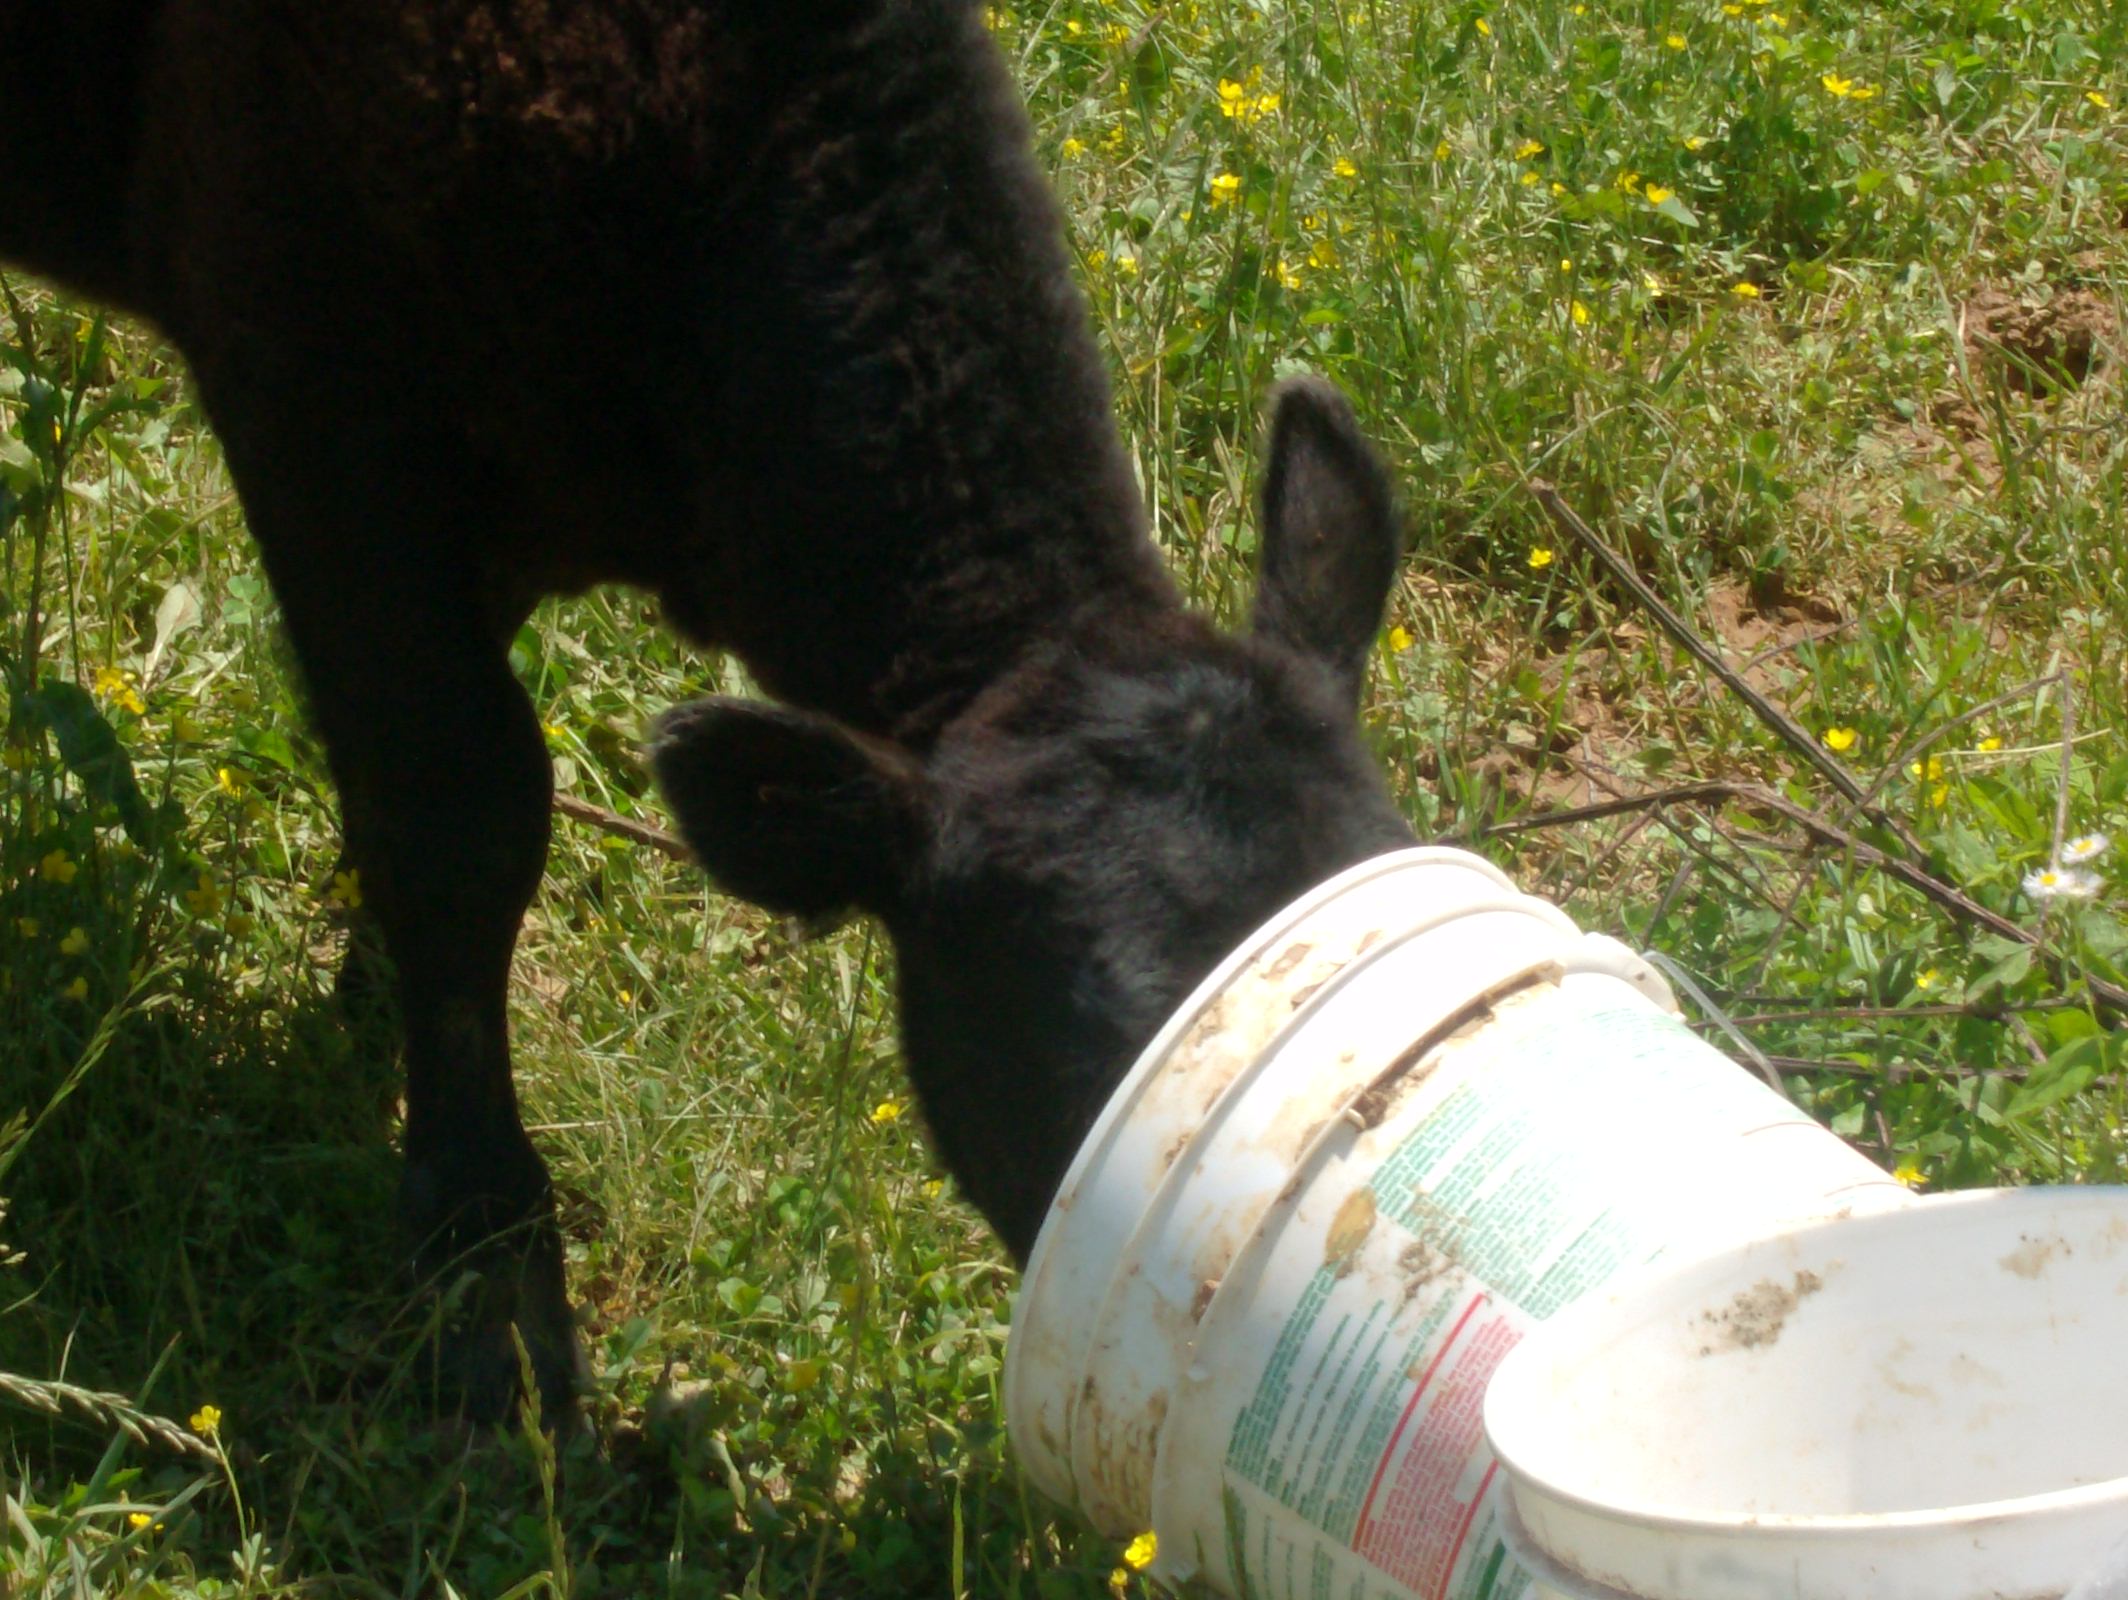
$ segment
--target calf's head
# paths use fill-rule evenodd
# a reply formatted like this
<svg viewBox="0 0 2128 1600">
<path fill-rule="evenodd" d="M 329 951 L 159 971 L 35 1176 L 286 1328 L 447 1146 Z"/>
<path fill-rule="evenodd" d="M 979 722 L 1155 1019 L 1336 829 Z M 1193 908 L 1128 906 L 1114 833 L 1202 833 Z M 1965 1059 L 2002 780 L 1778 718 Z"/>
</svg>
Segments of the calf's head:
<svg viewBox="0 0 2128 1600">
<path fill-rule="evenodd" d="M 1269 914 L 1328 874 L 1412 840 L 1359 733 L 1357 696 L 1397 561 L 1399 538 L 1389 485 L 1334 389 L 1310 380 L 1283 387 L 1276 403 L 1265 489 L 1261 584 L 1249 629 L 1232 637 L 1181 611 L 1058 619 L 921 754 L 856 736 L 823 719 L 763 704 L 710 698 L 668 714 L 653 752 L 662 787 L 703 866 L 729 891 L 784 913 L 813 918 L 851 907 L 880 917 L 896 946 L 906 1060 L 944 1160 L 1011 1249 L 1024 1259 L 1080 1138 L 1135 1055 L 1200 977 Z"/>
</svg>

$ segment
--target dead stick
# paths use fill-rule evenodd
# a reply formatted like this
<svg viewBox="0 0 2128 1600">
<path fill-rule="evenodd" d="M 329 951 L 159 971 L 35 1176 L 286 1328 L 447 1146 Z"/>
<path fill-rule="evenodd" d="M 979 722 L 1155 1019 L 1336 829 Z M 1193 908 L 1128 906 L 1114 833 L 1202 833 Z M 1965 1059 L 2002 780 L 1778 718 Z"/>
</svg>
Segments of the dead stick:
<svg viewBox="0 0 2128 1600">
<path fill-rule="evenodd" d="M 1480 832 L 1486 835 L 1531 831 L 1671 805 L 1731 800 L 1776 812 L 1822 842 L 1842 849 L 1860 864 L 1885 872 L 1956 916 L 2006 938 L 2036 948 L 2062 982 L 2058 958 L 2044 948 L 2035 934 L 1973 900 L 1960 890 L 1904 860 L 1868 844 L 1772 790 L 1756 784 L 1711 780 L 1490 825 Z M 2095 1000 L 2114 1020 L 2128 1018 L 2128 989 L 2086 974 L 2082 979 Z"/>
<path fill-rule="evenodd" d="M 1680 615 L 1670 608 L 1623 558 L 1610 549 L 1564 501 L 1549 481 L 1533 477 L 1528 488 L 1557 527 L 1573 539 L 1660 624 L 1671 637 L 1710 670 L 1764 722 L 1849 801 L 1896 834 L 1916 856 L 1926 854 L 1897 821 L 1870 804 L 1867 793 L 1850 772 L 1824 752 L 1801 725 L 1748 684 Z"/>
<path fill-rule="evenodd" d="M 556 811 L 608 833 L 654 849 L 674 860 L 691 863 L 694 858 L 682 840 L 670 833 L 651 825 L 634 821 L 605 808 L 558 793 L 552 802 Z"/>
<path fill-rule="evenodd" d="M 1755 1013 L 1731 1018 L 1738 1026 L 1815 1021 L 1880 1021 L 1919 1018 L 1966 1017 L 2002 1022 L 2012 1011 L 2052 1011 L 2077 1007 L 2081 1003 L 2067 997 L 2052 997 L 2019 1002 L 1991 1001 L 1904 1006 L 1841 1005 Z"/>
<path fill-rule="evenodd" d="M 1827 1073 L 1879 1081 L 1899 1082 L 1930 1077 L 1964 1081 L 1985 1076 L 2015 1082 L 2026 1081 L 2028 1074 L 2021 1068 L 1991 1068 L 1984 1071 L 1958 1066 L 1932 1067 L 1895 1064 L 1867 1064 L 1772 1055 L 1767 1058 L 1776 1070 L 1784 1074 Z"/>
</svg>

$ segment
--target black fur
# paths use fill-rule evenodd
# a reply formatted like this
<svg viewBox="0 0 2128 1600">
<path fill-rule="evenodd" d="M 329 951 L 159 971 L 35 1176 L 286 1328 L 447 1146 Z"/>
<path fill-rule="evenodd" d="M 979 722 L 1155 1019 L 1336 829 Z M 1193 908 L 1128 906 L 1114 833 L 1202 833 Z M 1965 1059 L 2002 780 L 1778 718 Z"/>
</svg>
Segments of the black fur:
<svg viewBox="0 0 2128 1600">
<path fill-rule="evenodd" d="M 802 711 L 708 703 L 667 724 L 660 771 L 709 869 L 747 895 L 802 913 L 855 903 L 883 916 L 900 949 L 910 1066 L 946 1158 L 1015 1249 L 1024 1252 L 1074 1137 L 1130 1055 L 1219 950 L 1313 878 L 1408 837 L 1359 745 L 1352 703 L 1396 553 L 1388 490 L 1340 399 L 1320 384 L 1288 388 L 1274 430 L 1265 589 L 1252 635 L 1226 639 L 1182 611 L 1156 554 L 1021 110 L 972 4 L 907 0 L 0 0 L 0 254 L 152 318 L 182 346 L 225 446 L 329 748 L 349 841 L 399 974 L 408 1070 L 406 1220 L 427 1264 L 478 1248 L 492 1287 L 455 1354 L 467 1404 L 494 1412 L 508 1401 L 515 1319 L 551 1399 L 568 1393 L 576 1361 L 546 1174 L 517 1117 L 503 1018 L 510 949 L 545 855 L 550 775 L 534 718 L 504 648 L 539 596 L 610 580 L 649 588 L 691 637 L 739 652 L 761 684 Z"/>
</svg>

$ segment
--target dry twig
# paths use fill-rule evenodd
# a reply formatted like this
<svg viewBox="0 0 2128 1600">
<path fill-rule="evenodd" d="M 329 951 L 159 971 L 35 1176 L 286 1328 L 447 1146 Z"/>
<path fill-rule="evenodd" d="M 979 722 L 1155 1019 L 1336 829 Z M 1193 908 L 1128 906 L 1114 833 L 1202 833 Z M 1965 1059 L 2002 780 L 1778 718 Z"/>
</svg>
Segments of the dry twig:
<svg viewBox="0 0 2128 1600">
<path fill-rule="evenodd" d="M 638 822 L 591 803 L 557 793 L 552 806 L 559 813 L 589 824 L 605 832 L 649 847 L 679 862 L 692 862 L 694 858 L 683 841 L 673 834 L 649 824 Z"/>
<path fill-rule="evenodd" d="M 1775 813 L 1807 832 L 1816 842 L 1839 848 L 1859 864 L 1877 869 L 1902 882 L 1953 915 L 1997 935 L 2035 948 L 2063 982 L 2057 959 L 2031 931 L 1973 900 L 1970 896 L 1910 862 L 1874 847 L 1764 785 L 1707 779 L 1661 791 L 1615 799 L 1490 825 L 1481 832 L 1492 835 L 1531 831 L 1682 804 L 1736 802 Z M 2095 1001 L 2114 1020 L 2128 1019 L 2128 989 L 2085 974 L 2084 980 Z"/>
</svg>

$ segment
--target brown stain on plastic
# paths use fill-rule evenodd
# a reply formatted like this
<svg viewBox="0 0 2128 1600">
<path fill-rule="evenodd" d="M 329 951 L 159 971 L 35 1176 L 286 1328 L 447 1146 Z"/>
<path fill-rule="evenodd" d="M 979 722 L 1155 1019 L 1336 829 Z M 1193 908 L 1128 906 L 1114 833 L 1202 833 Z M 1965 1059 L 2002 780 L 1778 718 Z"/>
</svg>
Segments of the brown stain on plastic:
<svg viewBox="0 0 2128 1600">
<path fill-rule="evenodd" d="M 1797 1272 L 1789 1286 L 1768 1278 L 1738 1293 L 1727 1306 L 1702 1312 L 1701 1321 L 1708 1328 L 1711 1342 L 1702 1346 L 1699 1354 L 1707 1356 L 1734 1350 L 1767 1347 L 1777 1342 L 1788 1320 L 1803 1300 L 1823 1289 L 1823 1280 L 1814 1272 L 1803 1270 Z"/>
<path fill-rule="evenodd" d="M 1372 1189 L 1363 1187 L 1354 1191 L 1340 1206 L 1331 1223 L 1325 1246 L 1324 1265 L 1342 1275 L 1350 1270 L 1352 1260 L 1373 1230 L 1378 1218 L 1378 1209 Z"/>
<path fill-rule="evenodd" d="M 1166 1391 L 1155 1392 L 1144 1404 L 1127 1415 L 1112 1414 L 1089 1379 L 1082 1402 L 1093 1446 L 1092 1474 L 1097 1491 L 1115 1508 L 1125 1508 L 1140 1522 L 1150 1519 L 1151 1478 L 1170 1403 Z"/>
<path fill-rule="evenodd" d="M 2065 1256 L 2073 1254 L 2073 1248 L 2062 1238 L 2037 1238 L 2021 1235 L 2021 1246 L 2002 1258 L 1999 1263 L 2002 1269 L 2026 1280 L 2037 1280 L 2057 1253 Z"/>
<path fill-rule="evenodd" d="M 1211 1304 L 1218 1290 L 1221 1280 L 1217 1278 L 1205 1278 L 1199 1285 L 1193 1297 L 1190 1313 L 1192 1322 L 1200 1322 Z"/>
<path fill-rule="evenodd" d="M 1306 943 L 1295 943 L 1283 952 L 1262 974 L 1266 980 L 1275 981 L 1283 978 L 1293 971 L 1313 951 L 1313 945 Z"/>
</svg>

